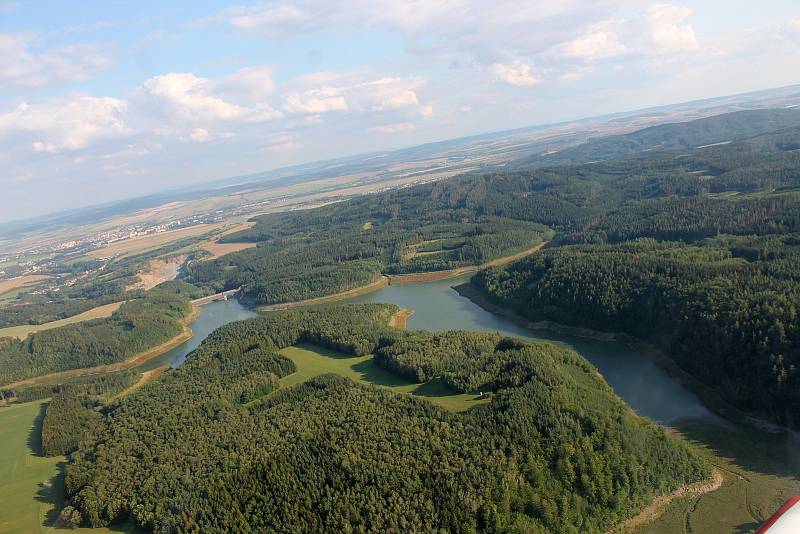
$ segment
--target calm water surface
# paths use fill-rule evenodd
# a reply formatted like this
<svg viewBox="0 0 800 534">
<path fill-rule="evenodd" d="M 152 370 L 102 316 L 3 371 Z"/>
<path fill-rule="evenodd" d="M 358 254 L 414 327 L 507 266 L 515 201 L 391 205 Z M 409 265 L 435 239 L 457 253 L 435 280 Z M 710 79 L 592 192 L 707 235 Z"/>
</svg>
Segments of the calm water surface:
<svg viewBox="0 0 800 534">
<path fill-rule="evenodd" d="M 664 424 L 681 417 L 714 417 L 692 392 L 685 389 L 644 355 L 622 343 L 593 340 L 541 330 L 532 331 L 484 310 L 453 290 L 452 286 L 466 282 L 468 277 L 433 282 L 388 286 L 378 291 L 342 302 L 379 302 L 392 303 L 415 311 L 406 324 L 409 329 L 442 330 L 455 329 L 492 331 L 532 339 L 548 340 L 577 351 L 595 365 L 615 391 L 622 398 L 640 414 Z M 234 300 L 210 303 L 202 308 L 202 314 L 190 325 L 194 334 L 191 339 L 167 353 L 144 364 L 138 369 L 145 370 L 168 364 L 176 367 L 215 329 L 230 322 L 249 318 L 258 315 Z"/>
<path fill-rule="evenodd" d="M 415 311 L 406 324 L 409 329 L 439 330 L 458 329 L 492 331 L 532 339 L 548 340 L 575 350 L 596 366 L 617 394 L 639 413 L 663 424 L 681 417 L 715 417 L 700 401 L 695 394 L 687 390 L 644 355 L 623 343 L 601 341 L 560 334 L 543 330 L 529 330 L 501 317 L 488 312 L 458 294 L 452 287 L 468 281 L 468 276 L 441 281 L 389 286 L 370 294 L 354 298 L 347 302 L 389 302 Z"/>
<path fill-rule="evenodd" d="M 201 307 L 201 315 L 189 325 L 193 332 L 193 336 L 189 340 L 160 356 L 146 362 L 137 369 L 141 371 L 155 368 L 166 364 L 176 367 L 182 364 L 188 354 L 198 346 L 212 332 L 219 327 L 231 322 L 250 318 L 259 315 L 241 305 L 238 301 L 232 299 L 227 301 L 216 301 Z"/>
</svg>

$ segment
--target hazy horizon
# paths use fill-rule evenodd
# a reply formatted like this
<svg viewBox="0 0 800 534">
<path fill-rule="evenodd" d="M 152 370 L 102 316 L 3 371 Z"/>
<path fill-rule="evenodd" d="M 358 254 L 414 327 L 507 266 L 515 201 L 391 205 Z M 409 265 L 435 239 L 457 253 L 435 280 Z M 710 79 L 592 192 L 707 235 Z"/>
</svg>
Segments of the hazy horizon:
<svg viewBox="0 0 800 534">
<path fill-rule="evenodd" d="M 793 2 L 775 0 L 731 9 L 718 0 L 660 3 L 625 0 L 562 1 L 524 4 L 455 0 L 451 2 L 307 2 L 232 3 L 211 1 L 170 4 L 107 5 L 97 1 L 68 6 L 59 2 L 0 2 L 0 140 L 1 182 L 7 199 L 0 222 L 24 219 L 293 165 L 476 135 L 792 85 L 800 62 L 800 8 Z"/>
</svg>

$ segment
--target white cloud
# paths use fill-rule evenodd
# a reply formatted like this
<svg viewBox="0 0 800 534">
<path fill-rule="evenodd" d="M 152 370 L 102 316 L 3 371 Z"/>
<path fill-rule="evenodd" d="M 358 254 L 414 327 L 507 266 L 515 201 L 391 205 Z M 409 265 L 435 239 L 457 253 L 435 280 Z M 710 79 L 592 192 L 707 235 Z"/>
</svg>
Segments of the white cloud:
<svg viewBox="0 0 800 534">
<path fill-rule="evenodd" d="M 570 57 L 576 57 L 589 60 L 593 60 L 618 56 L 625 53 L 627 50 L 626 46 L 620 42 L 616 33 L 608 31 L 592 31 L 570 42 L 563 46 L 563 55 Z"/>
<path fill-rule="evenodd" d="M 387 77 L 355 85 L 343 90 L 348 94 L 349 98 L 355 102 L 357 107 L 363 110 L 380 111 L 419 106 L 419 100 L 415 89 L 421 84 L 420 80 L 414 79 L 391 77 Z"/>
<path fill-rule="evenodd" d="M 22 136 L 30 140 L 31 146 L 35 151 L 53 153 L 79 150 L 87 147 L 92 142 L 115 137 L 125 133 L 124 116 L 126 112 L 126 102 L 117 99 L 84 96 L 71 99 L 36 105 L 21 104 L 13 111 L 0 115 L 0 136 L 4 135 L 13 137 Z"/>
<path fill-rule="evenodd" d="M 209 94 L 209 79 L 200 78 L 190 73 L 169 73 L 154 77 L 144 82 L 142 87 L 145 93 L 160 107 L 162 112 L 171 117 L 181 121 L 200 122 L 237 119 L 245 115 L 245 110 L 216 96 Z"/>
<path fill-rule="evenodd" d="M 692 25 L 683 22 L 693 13 L 689 7 L 666 4 L 653 4 L 648 9 L 643 18 L 649 29 L 650 35 L 655 51 L 659 53 L 680 52 L 691 51 L 697 49 L 698 45 L 695 31 Z"/>
<path fill-rule="evenodd" d="M 800 17 L 796 18 L 794 18 L 790 20 L 789 19 L 788 26 L 795 29 L 800 29 Z"/>
<path fill-rule="evenodd" d="M 271 66 L 258 66 L 256 67 L 243 68 L 231 74 L 224 77 L 213 85 L 216 92 L 225 95 L 229 95 L 235 98 L 243 98 L 250 101 L 258 102 L 262 101 L 275 91 L 275 83 L 272 77 L 275 68 Z"/>
<path fill-rule="evenodd" d="M 66 81 L 77 81 L 87 79 L 111 64 L 110 58 L 91 45 L 72 45 L 36 52 L 31 49 L 36 37 L 32 32 L 19 32 L 17 33 L 0 33 L 0 82 L 3 86 L 28 87 L 38 87 Z"/>
<path fill-rule="evenodd" d="M 415 109 L 421 106 L 416 90 L 424 83 L 418 78 L 385 77 L 367 81 L 358 81 L 355 75 L 349 74 L 337 75 L 328 72 L 302 77 L 294 82 L 303 85 L 310 82 L 323 81 L 329 84 L 321 87 L 292 92 L 286 96 L 284 109 L 291 113 L 321 114 L 333 111 L 342 111 L 347 110 L 353 113 L 374 113 L 405 109 Z"/>
<path fill-rule="evenodd" d="M 310 89 L 300 93 L 294 93 L 287 96 L 284 109 L 291 113 L 308 113 L 317 114 L 335 111 L 346 110 L 348 105 L 344 97 L 337 88 L 329 87 L 323 87 L 318 89 Z"/>
<path fill-rule="evenodd" d="M 514 86 L 532 86 L 541 82 L 541 79 L 532 73 L 530 65 L 520 62 L 516 62 L 512 64 L 507 64 L 497 63 L 492 66 L 492 70 L 497 79 Z"/>
<path fill-rule="evenodd" d="M 423 106 L 420 110 L 420 114 L 424 117 L 429 117 L 433 115 L 434 111 L 433 106 L 429 105 L 425 105 L 427 106 Z"/>
</svg>

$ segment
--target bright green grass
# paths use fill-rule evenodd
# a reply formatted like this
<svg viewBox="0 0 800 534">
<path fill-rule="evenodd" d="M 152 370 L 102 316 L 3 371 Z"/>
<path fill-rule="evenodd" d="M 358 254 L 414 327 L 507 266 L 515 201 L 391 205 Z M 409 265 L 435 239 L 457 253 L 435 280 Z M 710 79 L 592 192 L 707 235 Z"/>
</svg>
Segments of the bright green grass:
<svg viewBox="0 0 800 534">
<path fill-rule="evenodd" d="M 64 457 L 44 457 L 41 453 L 41 427 L 47 400 L 0 407 L 0 534 L 51 532 L 63 532 L 52 527 L 62 504 Z M 111 532 L 124 532 L 130 530 L 88 529 L 77 529 L 76 532 L 106 533 Z"/>
<path fill-rule="evenodd" d="M 453 412 L 461 412 L 481 404 L 488 402 L 488 396 L 481 398 L 473 394 L 456 394 L 438 381 L 430 381 L 423 384 L 414 383 L 374 365 L 371 355 L 358 357 L 354 357 L 317 346 L 306 344 L 302 344 L 279 350 L 281 354 L 291 359 L 297 367 L 297 371 L 279 380 L 282 388 L 301 383 L 319 374 L 332 373 L 346 377 L 358 382 L 384 387 L 396 392 L 409 394 L 423 398 Z"/>
</svg>

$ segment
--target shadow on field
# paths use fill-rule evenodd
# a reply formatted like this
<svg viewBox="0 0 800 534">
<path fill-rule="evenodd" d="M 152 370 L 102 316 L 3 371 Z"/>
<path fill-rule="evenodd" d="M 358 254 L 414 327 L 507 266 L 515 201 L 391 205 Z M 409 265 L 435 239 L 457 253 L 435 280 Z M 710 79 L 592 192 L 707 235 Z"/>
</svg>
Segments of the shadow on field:
<svg viewBox="0 0 800 534">
<path fill-rule="evenodd" d="M 375 385 L 390 387 L 407 385 L 411 382 L 404 378 L 394 374 L 374 364 L 371 358 L 350 367 L 360 375 L 363 380 Z"/>
<path fill-rule="evenodd" d="M 48 527 L 55 527 L 59 516 L 60 511 L 63 506 L 64 486 L 64 473 L 66 462 L 62 461 L 56 465 L 58 473 L 47 482 L 41 483 L 35 497 L 37 501 L 51 505 L 43 521 L 43 526 Z"/>
<path fill-rule="evenodd" d="M 751 534 L 759 528 L 760 524 L 756 522 L 752 522 L 748 523 L 744 523 L 736 526 L 733 534 Z"/>
<path fill-rule="evenodd" d="M 47 407 L 50 403 L 42 403 L 39 412 L 35 418 L 27 439 L 27 445 L 30 452 L 33 456 L 39 457 L 43 457 L 42 438 L 42 428 Z"/>
<path fill-rule="evenodd" d="M 778 434 L 764 432 L 750 427 L 735 425 L 726 428 L 710 423 L 690 423 L 679 427 L 680 432 L 688 439 L 701 446 L 705 446 L 720 456 L 726 458 L 739 467 L 752 472 L 783 477 L 800 481 L 800 447 L 796 440 L 784 433 Z"/>
</svg>

